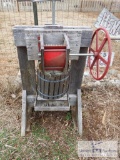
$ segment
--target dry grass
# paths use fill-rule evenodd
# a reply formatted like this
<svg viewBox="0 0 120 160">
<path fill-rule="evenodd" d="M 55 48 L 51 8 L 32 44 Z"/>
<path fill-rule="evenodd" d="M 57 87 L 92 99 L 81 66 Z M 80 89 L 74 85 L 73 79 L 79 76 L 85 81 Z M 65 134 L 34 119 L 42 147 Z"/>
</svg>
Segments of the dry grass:
<svg viewBox="0 0 120 160">
<path fill-rule="evenodd" d="M 111 140 L 119 140 L 120 136 L 119 134 L 120 130 L 119 125 L 119 114 L 120 108 L 119 110 L 120 102 L 119 98 L 120 92 L 120 90 L 116 87 L 111 87 L 105 86 L 104 87 L 100 86 L 102 87 L 90 88 L 85 87 L 83 90 L 83 98 L 82 96 L 83 103 L 83 114 L 85 133 L 85 138 L 87 137 L 88 140 Z"/>
</svg>

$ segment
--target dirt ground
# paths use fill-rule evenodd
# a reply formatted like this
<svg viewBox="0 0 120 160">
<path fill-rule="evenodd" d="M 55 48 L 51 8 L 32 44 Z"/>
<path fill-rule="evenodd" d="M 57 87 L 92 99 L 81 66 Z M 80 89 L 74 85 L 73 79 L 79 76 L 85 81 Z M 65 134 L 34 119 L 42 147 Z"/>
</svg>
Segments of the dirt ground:
<svg viewBox="0 0 120 160">
<path fill-rule="evenodd" d="M 33 112 L 30 119 L 31 125 L 31 131 L 27 133 L 25 138 L 20 137 L 21 113 L 21 87 L 15 87 L 14 80 L 17 75 L 19 68 L 17 57 L 16 49 L 14 45 L 12 31 L 12 27 L 15 25 L 33 25 L 33 16 L 32 12 L 20 12 L 22 13 L 14 12 L 0 12 L 0 60 L 1 67 L 0 68 L 0 136 L 0 160 L 68 160 L 100 160 L 105 159 L 103 158 L 78 158 L 77 153 L 77 144 L 78 140 L 111 140 L 120 141 L 120 87 L 113 85 L 103 85 L 89 86 L 88 83 L 93 81 L 91 77 L 88 77 L 88 81 L 82 85 L 82 96 L 83 118 L 83 136 L 79 136 L 77 132 L 74 128 L 70 112 Z M 93 13 L 65 12 L 57 12 L 57 23 L 60 23 L 64 25 L 84 25 L 93 27 L 94 22 L 97 18 L 98 14 Z M 117 73 L 120 73 L 120 41 L 113 41 L 112 43 L 113 51 L 115 52 L 115 56 L 112 67 L 111 66 L 110 70 L 117 70 Z M 39 13 L 39 24 L 49 23 L 51 20 L 51 13 L 47 12 Z M 105 158 L 107 160 L 119 160 L 119 158 Z M 119 80 L 120 80 L 117 76 L 110 76 Z M 120 14 L 117 14 L 118 18 L 120 18 Z M 109 79 L 109 75 L 107 78 Z"/>
</svg>

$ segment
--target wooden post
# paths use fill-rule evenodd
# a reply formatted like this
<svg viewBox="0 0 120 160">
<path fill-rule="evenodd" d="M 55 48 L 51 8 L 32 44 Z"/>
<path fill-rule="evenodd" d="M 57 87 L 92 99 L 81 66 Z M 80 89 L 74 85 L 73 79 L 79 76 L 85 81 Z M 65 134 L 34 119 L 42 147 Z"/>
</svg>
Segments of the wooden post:
<svg viewBox="0 0 120 160">
<path fill-rule="evenodd" d="M 86 61 L 86 56 L 82 56 L 77 60 L 72 60 L 71 66 L 70 81 L 70 85 L 69 94 L 73 94 L 77 95 L 77 102 L 76 106 L 71 106 L 72 117 L 74 125 L 74 128 L 78 127 L 78 131 L 81 136 L 82 134 L 82 109 L 81 96 L 81 92 L 80 87 L 81 89 L 82 80 L 84 72 L 85 65 Z M 87 53 L 88 47 L 81 47 L 80 49 L 80 53 Z"/>
<path fill-rule="evenodd" d="M 82 13 L 83 5 L 83 0 L 81 0 L 80 12 L 81 11 Z"/>
<path fill-rule="evenodd" d="M 20 12 L 18 0 L 17 1 L 17 8 L 18 12 Z"/>
<path fill-rule="evenodd" d="M 26 129 L 27 117 L 27 97 L 26 90 L 23 90 L 22 93 L 22 111 L 21 124 L 21 136 L 25 136 Z"/>
<path fill-rule="evenodd" d="M 114 2 L 112 1 L 114 0 L 112 0 L 110 6 L 109 11 L 112 11 L 112 6 Z"/>
<path fill-rule="evenodd" d="M 86 61 L 86 56 L 80 56 L 78 60 L 72 60 L 71 65 L 70 80 L 70 85 L 69 94 L 77 94 L 77 89 L 80 89 L 81 87 L 82 80 L 84 72 L 85 65 Z M 80 49 L 80 53 L 87 53 L 88 48 L 86 47 L 81 47 Z"/>
<path fill-rule="evenodd" d="M 81 93 L 81 89 L 79 89 L 78 88 L 77 93 L 76 97 L 77 95 L 76 104 L 73 106 L 71 106 L 72 120 L 73 120 L 74 128 L 76 131 L 78 128 L 78 133 L 82 136 L 83 125 L 82 122 L 82 108 Z M 73 100 L 74 99 L 76 98 L 72 96 L 76 96 L 75 95 L 71 95 Z"/>
<path fill-rule="evenodd" d="M 35 69 L 35 65 L 34 61 L 28 61 L 27 55 L 27 51 L 26 47 L 17 47 L 18 56 L 20 68 L 22 83 L 23 90 L 26 90 L 28 96 L 29 95 L 35 95 L 36 93 L 36 82 Z"/>
<path fill-rule="evenodd" d="M 77 91 L 77 120 L 78 128 L 78 132 L 82 137 L 82 132 L 83 128 L 82 123 L 82 108 L 81 95 L 81 91 L 79 88 Z"/>
</svg>

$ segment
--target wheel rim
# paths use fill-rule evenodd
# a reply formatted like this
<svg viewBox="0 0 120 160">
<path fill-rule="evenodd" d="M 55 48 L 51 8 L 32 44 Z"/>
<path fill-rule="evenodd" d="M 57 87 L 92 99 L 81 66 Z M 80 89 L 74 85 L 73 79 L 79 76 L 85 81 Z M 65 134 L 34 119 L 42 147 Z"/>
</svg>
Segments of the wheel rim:
<svg viewBox="0 0 120 160">
<path fill-rule="evenodd" d="M 89 56 L 88 59 L 88 63 L 90 70 L 90 72 L 94 79 L 99 80 L 103 79 L 107 73 L 110 65 L 111 59 L 111 53 L 112 55 L 111 46 L 111 40 L 109 34 L 106 29 L 102 28 L 100 28 L 96 30 L 93 35 L 90 47 L 89 48 L 89 53 L 93 53 L 94 54 L 94 58 L 94 59 L 90 57 L 93 57 L 93 56 Z M 101 30 L 103 34 L 104 32 L 104 37 L 101 38 L 103 38 L 100 43 L 100 46 L 99 43 L 99 33 L 101 33 Z M 103 68 L 102 70 L 102 74 L 100 74 L 100 62 L 102 62 L 105 66 L 104 70 Z M 106 60 L 102 55 L 102 53 L 103 51 L 108 54 Z M 105 46 L 107 48 L 107 52 L 104 51 L 105 49 L 104 50 Z M 94 47 L 93 48 L 93 43 L 94 43 Z M 95 41 L 95 44 L 94 42 Z"/>
</svg>

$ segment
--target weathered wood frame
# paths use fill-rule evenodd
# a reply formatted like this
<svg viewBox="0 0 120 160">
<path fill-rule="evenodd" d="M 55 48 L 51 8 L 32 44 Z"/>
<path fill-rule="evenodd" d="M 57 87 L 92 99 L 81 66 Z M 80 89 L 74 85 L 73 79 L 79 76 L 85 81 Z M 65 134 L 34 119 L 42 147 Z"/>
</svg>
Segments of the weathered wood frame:
<svg viewBox="0 0 120 160">
<path fill-rule="evenodd" d="M 60 36 L 61 33 L 66 33 L 69 39 L 70 46 L 71 50 L 71 54 L 79 54 L 79 51 L 80 47 L 89 47 L 91 41 L 92 33 L 92 29 L 89 27 L 71 27 L 73 26 L 65 27 L 67 26 L 63 27 L 59 26 L 60 27 L 52 26 L 50 29 L 49 26 L 32 26 L 34 27 L 28 26 L 15 26 L 13 29 L 14 37 L 15 41 L 15 45 L 18 47 L 20 46 L 24 46 L 27 48 L 27 52 L 28 60 L 39 60 L 40 58 L 38 55 L 39 51 L 38 50 L 38 38 L 40 34 L 44 33 L 53 34 L 51 33 L 56 33 L 57 36 Z M 78 60 L 79 58 L 79 56 L 70 56 L 70 59 L 73 60 Z M 54 42 L 56 39 L 56 37 L 53 38 L 55 39 Z"/>
<path fill-rule="evenodd" d="M 42 26 L 15 26 L 13 29 L 15 44 L 17 46 L 18 56 L 21 74 L 23 91 L 22 99 L 22 116 L 21 135 L 24 136 L 26 131 L 27 119 L 29 115 L 26 114 L 28 113 L 27 109 L 34 106 L 37 96 L 36 97 L 37 92 L 36 87 L 36 81 L 35 64 L 35 60 L 39 60 L 40 58 L 38 55 L 38 38 L 37 38 L 40 34 L 41 33 L 50 32 L 54 32 L 57 30 L 52 28 L 51 29 L 47 29 Z M 68 93 L 67 98 L 68 96 L 69 105 L 74 107 L 76 111 L 76 113 L 78 128 L 79 133 L 82 134 L 82 114 L 81 95 L 81 91 L 80 91 L 85 64 L 86 60 L 86 56 L 71 56 L 70 59 L 71 59 L 70 84 Z M 92 30 L 88 27 L 63 27 L 63 29 L 59 27 L 56 33 L 62 32 L 66 34 L 69 38 L 70 45 L 73 49 L 71 52 L 78 54 L 82 53 L 87 53 L 88 48 L 90 44 L 92 36 Z M 38 108 L 35 110 L 46 111 L 50 111 L 54 110 L 57 111 L 61 111 L 70 110 L 70 106 L 69 108 L 65 108 L 60 106 L 61 107 L 55 108 Z M 78 34 L 79 40 L 73 37 L 77 34 L 76 33 Z"/>
<path fill-rule="evenodd" d="M 35 64 L 34 60 L 39 60 L 40 58 L 38 55 L 39 52 L 38 47 L 38 37 L 36 37 L 40 35 L 40 32 L 44 33 L 54 32 L 57 30 L 56 34 L 62 32 L 67 34 L 69 38 L 71 52 L 76 53 L 74 54 L 86 53 L 90 44 L 92 36 L 92 29 L 88 27 L 70 27 L 72 26 L 64 27 L 63 28 L 61 26 L 56 29 L 52 28 L 48 29 L 48 27 L 40 26 L 32 26 L 34 27 L 28 26 L 15 26 L 13 29 L 15 44 L 17 46 L 20 68 L 22 80 L 23 89 L 26 90 L 27 94 L 30 95 L 35 95 L 36 93 L 36 87 L 35 68 Z M 79 89 L 81 85 L 83 76 L 86 58 L 86 56 L 70 56 L 71 62 L 71 69 L 70 78 L 71 76 L 70 85 L 69 94 L 77 94 L 77 89 Z M 79 38 L 79 39 L 74 38 L 75 35 L 76 37 L 76 32 Z"/>
<path fill-rule="evenodd" d="M 75 127 L 75 129 L 77 125 L 78 129 L 78 133 L 82 136 L 83 131 L 82 118 L 82 108 L 81 93 L 81 89 L 78 89 L 77 91 L 77 95 L 73 94 L 69 95 L 70 101 L 72 101 L 71 106 L 71 109 L 70 107 L 70 106 L 63 106 L 57 107 L 59 106 L 55 107 L 52 106 L 48 107 L 41 107 L 37 106 L 35 107 L 35 111 L 69 111 L 71 110 L 72 112 L 72 116 Z M 26 90 L 23 90 L 22 93 L 22 109 L 21 126 L 21 136 L 25 136 L 26 134 L 27 128 L 29 131 L 30 126 L 29 122 L 29 118 L 31 113 L 31 108 L 28 107 L 30 102 L 30 104 L 34 102 L 34 97 L 31 97 L 27 96 L 27 94 Z M 59 101 L 66 100 L 66 95 L 58 100 L 61 100 Z M 40 98 L 40 100 L 44 101 L 44 99 Z M 28 100 L 30 99 L 31 101 Z"/>
</svg>

